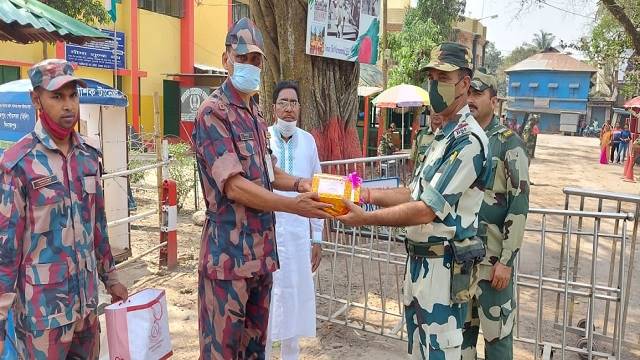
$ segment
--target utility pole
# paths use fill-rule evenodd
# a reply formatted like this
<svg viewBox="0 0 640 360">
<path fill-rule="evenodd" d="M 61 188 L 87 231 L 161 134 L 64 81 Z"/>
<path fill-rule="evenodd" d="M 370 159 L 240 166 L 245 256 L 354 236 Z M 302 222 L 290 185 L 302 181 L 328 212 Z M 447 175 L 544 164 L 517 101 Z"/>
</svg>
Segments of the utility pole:
<svg viewBox="0 0 640 360">
<path fill-rule="evenodd" d="M 382 64 L 383 82 L 383 86 L 385 90 L 388 85 L 388 61 L 387 57 L 388 41 L 388 11 L 387 0 L 382 0 L 383 22 L 382 45 Z"/>
</svg>

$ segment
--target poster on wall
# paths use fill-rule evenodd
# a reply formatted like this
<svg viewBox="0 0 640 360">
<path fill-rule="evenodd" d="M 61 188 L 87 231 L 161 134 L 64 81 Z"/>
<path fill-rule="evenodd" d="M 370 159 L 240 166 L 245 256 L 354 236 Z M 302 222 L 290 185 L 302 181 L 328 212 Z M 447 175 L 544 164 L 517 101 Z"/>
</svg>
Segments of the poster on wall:
<svg viewBox="0 0 640 360">
<path fill-rule="evenodd" d="M 211 93 L 212 89 L 208 87 L 192 87 L 188 88 L 180 88 L 181 97 L 181 101 L 180 114 L 181 121 L 188 121 L 193 122 L 196 117 L 197 111 L 202 103 L 206 100 Z"/>
<path fill-rule="evenodd" d="M 310 55 L 369 64 L 377 64 L 380 23 L 380 0 L 309 0 L 307 24 L 306 53 Z"/>
<path fill-rule="evenodd" d="M 6 103 L 0 103 L 0 154 L 8 147 L 33 130 L 35 123 L 35 108 L 30 104 Z"/>
</svg>

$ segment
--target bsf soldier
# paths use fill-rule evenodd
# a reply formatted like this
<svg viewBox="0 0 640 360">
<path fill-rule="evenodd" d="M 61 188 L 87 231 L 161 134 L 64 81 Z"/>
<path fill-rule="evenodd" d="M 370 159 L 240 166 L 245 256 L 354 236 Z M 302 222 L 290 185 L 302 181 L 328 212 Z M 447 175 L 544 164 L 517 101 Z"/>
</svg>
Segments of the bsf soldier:
<svg viewBox="0 0 640 360">
<path fill-rule="evenodd" d="M 529 118 L 523 129 L 522 135 L 523 135 L 522 139 L 524 140 L 528 154 L 529 158 L 535 158 L 535 150 L 537 142 L 537 136 L 539 132 L 538 126 L 539 120 L 539 116 L 536 114 L 532 114 Z"/>
<path fill-rule="evenodd" d="M 97 278 L 101 280 L 114 301 L 128 298 L 127 290 L 118 280 L 108 239 L 99 159 L 101 155 L 97 145 L 82 137 L 74 129 L 79 118 L 79 100 L 77 86 L 86 86 L 84 82 L 73 76 L 72 65 L 63 60 L 49 59 L 35 65 L 28 72 L 33 88 L 31 99 L 40 116 L 33 131 L 4 152 L 0 163 L 0 332 L 4 332 L 8 309 L 12 306 L 16 316 L 17 353 L 24 359 L 97 359 L 99 354 L 98 291 Z M 4 334 L 0 333 L 0 354 L 3 344 Z"/>
<path fill-rule="evenodd" d="M 477 70 L 471 85 L 469 97 L 469 106 L 474 116 L 485 130 L 489 140 L 490 151 L 492 158 L 490 162 L 494 170 L 493 174 L 487 184 L 483 203 L 479 215 L 480 226 L 479 233 L 487 246 L 487 256 L 479 267 L 478 285 L 474 296 L 470 302 L 464 326 L 463 360 L 476 359 L 476 347 L 480 326 L 485 340 L 485 359 L 490 360 L 513 359 L 513 344 L 512 331 L 514 323 L 516 303 L 514 297 L 513 272 L 512 270 L 515 257 L 522 243 L 529 204 L 529 192 L 528 159 L 524 144 L 517 134 L 500 123 L 494 112 L 497 102 L 496 81 L 494 76 L 485 74 Z"/>
<path fill-rule="evenodd" d="M 251 20 L 244 18 L 234 24 L 226 38 L 226 49 L 221 59 L 230 77 L 201 106 L 198 111 L 192 136 L 208 214 L 203 229 L 200 255 L 198 296 L 199 302 L 200 358 L 204 360 L 217 359 L 264 359 L 272 282 L 272 273 L 279 267 L 276 247 L 274 211 L 294 213 L 308 218 L 325 218 L 329 216 L 322 209 L 329 206 L 316 201 L 316 194 L 306 193 L 293 198 L 274 194 L 272 190 L 304 192 L 311 189 L 311 180 L 292 177 L 274 166 L 276 158 L 272 157 L 267 126 L 253 97 L 258 92 L 263 61 L 263 36 Z"/>
<path fill-rule="evenodd" d="M 462 329 L 471 283 L 471 272 L 477 260 L 472 254 L 482 252 L 482 241 L 475 238 L 477 230 L 477 216 L 484 194 L 484 182 L 490 171 L 487 165 L 488 139 L 470 112 L 466 101 L 471 78 L 469 50 L 461 44 L 447 42 L 436 47 L 431 54 L 431 60 L 424 69 L 429 73 L 429 99 L 435 114 L 443 117 L 442 127 L 436 131 L 434 141 L 422 156 L 421 163 L 409 187 L 389 190 L 365 190 L 362 195 L 364 201 L 385 208 L 368 213 L 349 202 L 350 213 L 337 219 L 349 225 L 408 226 L 406 245 L 408 256 L 403 293 L 403 298 L 409 343 L 408 351 L 413 359 L 434 359 L 457 360 L 461 359 Z M 464 258 L 473 262 L 462 261 L 471 270 L 465 273 L 467 284 L 463 284 L 458 260 Z"/>
</svg>

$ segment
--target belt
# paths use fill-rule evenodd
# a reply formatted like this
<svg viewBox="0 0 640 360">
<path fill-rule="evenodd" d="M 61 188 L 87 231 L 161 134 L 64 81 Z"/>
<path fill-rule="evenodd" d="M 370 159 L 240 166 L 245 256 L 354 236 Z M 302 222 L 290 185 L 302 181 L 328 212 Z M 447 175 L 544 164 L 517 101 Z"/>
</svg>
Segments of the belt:
<svg viewBox="0 0 640 360">
<path fill-rule="evenodd" d="M 446 247 L 444 242 L 432 243 L 416 242 L 409 239 L 405 239 L 405 248 L 409 256 L 421 257 L 428 258 L 439 258 L 444 257 Z"/>
</svg>

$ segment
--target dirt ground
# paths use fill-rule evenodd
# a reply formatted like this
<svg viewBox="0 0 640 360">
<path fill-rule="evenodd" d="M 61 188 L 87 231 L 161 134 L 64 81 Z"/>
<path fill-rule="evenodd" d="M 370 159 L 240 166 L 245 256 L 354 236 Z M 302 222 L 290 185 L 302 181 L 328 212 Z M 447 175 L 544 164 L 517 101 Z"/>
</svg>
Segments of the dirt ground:
<svg viewBox="0 0 640 360">
<path fill-rule="evenodd" d="M 632 194 L 638 194 L 638 184 L 625 182 L 621 178 L 623 171 L 622 165 L 599 165 L 598 139 L 589 138 L 567 137 L 556 135 L 541 135 L 538 139 L 538 147 L 530 168 L 531 178 L 534 184 L 531 189 L 531 208 L 564 209 L 565 197 L 562 191 L 564 187 L 576 187 Z M 120 275 L 131 291 L 152 287 L 166 289 L 169 309 L 170 323 L 175 359 L 196 359 L 198 354 L 197 295 L 197 264 L 201 228 L 192 224 L 193 203 L 191 199 L 179 217 L 178 235 L 179 243 L 179 267 L 174 272 L 157 267 L 157 253 L 151 254 L 121 270 Z M 365 359 L 373 360 L 406 358 L 406 342 L 374 334 L 333 323 L 317 321 L 318 337 L 302 340 L 302 359 Z M 132 249 L 134 256 L 158 242 L 157 218 L 151 218 L 132 226 Z M 520 267 L 522 274 L 539 274 L 537 256 L 540 247 L 539 231 L 530 231 L 526 237 Z M 524 337 L 535 333 L 536 292 L 523 287 L 520 294 L 521 300 L 532 306 L 522 306 L 519 334 Z M 554 316 L 556 312 L 556 294 L 544 292 L 542 336 L 547 341 L 559 342 L 559 332 L 554 331 Z M 558 272 L 565 269 L 559 265 L 561 236 L 547 235 L 544 275 L 559 277 Z M 590 255 L 591 239 L 584 238 L 580 255 L 580 265 L 571 268 L 581 280 L 590 274 L 591 264 L 583 261 L 584 255 Z M 640 325 L 640 306 L 636 295 L 629 308 L 629 320 L 634 322 L 631 327 L 637 344 Z M 598 272 L 597 281 L 606 285 L 610 260 L 609 255 L 599 253 L 597 264 Z M 318 282 L 322 283 L 335 263 L 330 252 L 325 251 Z M 533 359 L 533 346 L 517 343 L 516 359 Z M 586 299 L 574 300 L 575 322 L 586 308 Z M 595 309 L 599 316 L 595 321 L 595 326 L 601 330 L 604 302 L 598 302 Z M 532 215 L 527 227 L 540 228 L 543 218 L 539 215 Z M 562 220 L 548 216 L 546 223 L 550 228 L 562 226 Z M 640 351 L 629 348 L 625 358 L 640 359 Z M 349 272 L 335 271 L 336 284 L 342 283 Z M 139 200 L 139 212 L 154 205 L 152 201 Z M 604 203 L 603 211 L 616 211 L 615 204 Z M 581 224 L 581 228 L 586 232 L 594 226 L 593 222 Z M 572 345 L 580 337 L 576 335 L 570 335 L 568 344 Z M 602 221 L 601 229 L 609 225 L 613 230 L 613 222 Z M 587 202 L 586 206 L 594 210 L 597 205 Z M 323 302 L 319 300 L 318 305 L 320 315 Z M 572 202 L 570 207 L 575 208 L 577 203 Z M 638 265 L 634 272 L 637 280 Z M 623 207 L 622 211 L 634 211 Z M 376 291 L 368 291 L 373 297 Z M 607 322 L 613 323 L 613 315 Z M 612 279 L 617 280 L 617 272 Z M 363 264 L 363 276 L 366 271 Z M 638 293 L 637 287 L 632 291 Z"/>
</svg>

